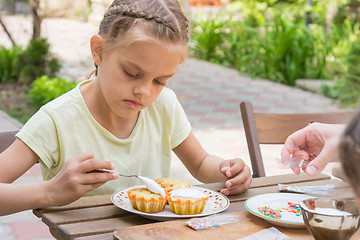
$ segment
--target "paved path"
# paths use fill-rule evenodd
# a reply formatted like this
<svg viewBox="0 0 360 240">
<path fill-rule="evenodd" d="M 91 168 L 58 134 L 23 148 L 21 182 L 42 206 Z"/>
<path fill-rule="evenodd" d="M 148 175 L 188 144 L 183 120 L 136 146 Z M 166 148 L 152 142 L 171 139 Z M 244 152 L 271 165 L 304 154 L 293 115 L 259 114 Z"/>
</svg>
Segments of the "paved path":
<svg viewBox="0 0 360 240">
<path fill-rule="evenodd" d="M 187 59 L 176 75 L 169 83 L 169 87 L 175 91 L 187 114 L 196 134 L 206 150 L 226 158 L 239 157 L 243 159 L 249 164 L 249 160 L 244 132 L 242 127 L 239 104 L 243 100 L 250 100 L 253 104 L 255 111 L 276 113 L 315 112 L 324 112 L 338 109 L 331 104 L 331 100 L 318 95 L 264 80 L 258 79 L 254 80 L 241 74 L 234 70 L 194 59 Z M 65 63 L 60 74 L 81 81 L 92 69 L 92 64 L 88 42 L 92 34 L 96 33 L 97 26 L 64 19 L 46 19 L 43 23 L 43 36 L 48 38 L 51 45 L 51 50 Z M 0 240 L 25 240 L 32 239 L 43 240 L 52 239 L 47 227 L 31 214 L 31 210 L 0 218 Z M 31 18 L 5 17 L 5 22 L 10 26 L 16 41 L 24 46 L 30 38 Z M 280 146 L 264 146 L 262 150 L 266 161 L 265 165 L 268 175 L 272 175 L 291 172 L 290 170 L 277 168 L 275 158 L 279 156 Z M 198 183 L 190 175 L 178 159 L 173 155 L 172 173 L 174 177 L 186 179 L 191 183 Z M 14 130 L 21 128 L 21 124 L 0 111 L 0 131 Z M 41 181 L 39 168 L 37 166 L 32 168 L 16 182 L 26 182 Z M 5 34 L 0 28 L 0 45 L 10 46 Z M 326 171 L 330 172 L 330 166 Z"/>
</svg>

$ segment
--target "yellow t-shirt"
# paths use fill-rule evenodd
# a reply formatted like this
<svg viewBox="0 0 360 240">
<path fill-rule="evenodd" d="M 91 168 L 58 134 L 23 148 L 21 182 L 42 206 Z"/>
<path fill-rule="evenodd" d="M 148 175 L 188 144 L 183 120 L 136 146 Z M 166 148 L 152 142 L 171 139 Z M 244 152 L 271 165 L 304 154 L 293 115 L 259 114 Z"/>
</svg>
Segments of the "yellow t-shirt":
<svg viewBox="0 0 360 240">
<path fill-rule="evenodd" d="M 27 145 L 39 156 L 43 179 L 48 180 L 54 177 L 64 165 L 67 160 L 83 152 L 92 151 L 96 159 L 101 159 L 113 162 L 117 172 L 125 174 L 136 174 L 155 179 L 169 176 L 171 157 L 171 150 L 185 140 L 191 131 L 191 126 L 174 92 L 165 87 L 156 100 L 148 107 L 140 111 L 138 120 L 130 136 L 125 139 L 117 138 L 99 124 L 93 117 L 89 111 L 80 92 L 80 86 L 89 83 L 90 79 L 79 84 L 76 88 L 43 106 L 24 126 L 16 136 Z M 110 181 L 86 195 L 110 194 L 118 190 L 142 183 L 135 178 L 127 178 L 121 177 L 117 180 Z"/>
</svg>

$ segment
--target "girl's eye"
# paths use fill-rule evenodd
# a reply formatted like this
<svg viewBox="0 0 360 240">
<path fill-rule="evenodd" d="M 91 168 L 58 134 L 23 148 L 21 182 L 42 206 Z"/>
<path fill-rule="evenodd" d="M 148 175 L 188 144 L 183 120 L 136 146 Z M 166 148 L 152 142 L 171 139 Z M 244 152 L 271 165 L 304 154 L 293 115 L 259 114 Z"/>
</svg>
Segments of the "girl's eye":
<svg viewBox="0 0 360 240">
<path fill-rule="evenodd" d="M 133 78 L 135 78 L 139 76 L 138 74 L 135 75 L 129 72 L 124 69 L 125 74 L 130 77 Z"/>
<path fill-rule="evenodd" d="M 162 86 L 166 86 L 166 82 L 163 82 L 156 79 L 154 79 L 155 83 Z"/>
</svg>

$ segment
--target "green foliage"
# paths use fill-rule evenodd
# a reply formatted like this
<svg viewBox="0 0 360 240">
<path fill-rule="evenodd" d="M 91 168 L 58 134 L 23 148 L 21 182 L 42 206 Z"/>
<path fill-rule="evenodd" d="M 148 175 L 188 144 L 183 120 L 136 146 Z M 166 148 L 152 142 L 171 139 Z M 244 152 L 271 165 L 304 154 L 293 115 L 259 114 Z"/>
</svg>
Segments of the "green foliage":
<svg viewBox="0 0 360 240">
<path fill-rule="evenodd" d="M 194 22 L 193 27 L 196 30 L 192 32 L 192 37 L 194 45 L 189 47 L 191 48 L 195 56 L 195 57 L 209 61 L 216 61 L 216 54 L 217 48 L 221 45 L 223 32 L 224 31 L 226 22 L 222 21 L 220 17 L 223 15 L 219 14 L 213 16 L 209 13 L 207 17 L 202 17 L 199 22 Z"/>
<path fill-rule="evenodd" d="M 352 41 L 357 38 L 358 31 L 360 26 L 358 23 L 354 22 L 349 19 L 345 19 L 341 25 L 333 25 L 331 34 L 328 38 L 328 42 L 330 50 L 328 56 L 329 58 L 327 62 L 328 68 L 328 72 L 334 79 L 339 78 L 343 78 L 347 71 L 348 66 L 347 57 L 349 53 L 352 46 Z"/>
<path fill-rule="evenodd" d="M 258 27 L 250 26 L 245 22 L 241 20 L 229 20 L 218 15 L 214 18 L 198 21 L 193 29 L 192 40 L 197 43 L 192 49 L 195 54 L 195 57 L 227 66 L 233 67 L 254 77 L 261 77 L 289 85 L 294 85 L 296 78 L 324 78 L 326 72 L 325 65 L 327 50 L 325 42 L 324 33 L 317 36 L 312 33 L 310 29 L 300 22 L 293 22 L 289 21 L 279 14 L 274 15 L 273 21 L 268 21 L 264 27 Z"/>
<path fill-rule="evenodd" d="M 264 12 L 268 9 L 269 10 L 270 5 L 272 5 L 277 0 L 261 1 L 244 0 L 242 1 L 237 1 L 232 4 L 227 8 L 227 12 L 232 15 L 237 14 L 235 13 L 241 12 L 241 16 L 242 20 L 247 26 L 254 27 L 262 26 L 265 24 L 266 20 Z"/>
<path fill-rule="evenodd" d="M 49 51 L 49 45 L 45 39 L 39 39 L 35 40 L 31 40 L 31 41 L 24 51 L 20 46 L 15 46 L 9 49 L 7 49 L 0 45 L 0 83 L 9 82 L 15 82 L 30 83 L 40 76 L 47 75 L 51 77 L 55 77 L 55 74 L 59 71 L 61 66 L 59 62 Z"/>
<path fill-rule="evenodd" d="M 43 77 L 38 78 L 32 83 L 32 87 L 28 94 L 29 101 L 35 108 L 40 109 L 40 107 L 72 89 L 76 86 L 75 82 L 62 78 L 50 78 L 46 76 L 41 76 Z"/>
<path fill-rule="evenodd" d="M 49 45 L 45 39 L 34 39 L 36 40 L 31 40 L 29 44 L 20 57 L 18 62 L 19 72 L 20 73 L 19 78 L 20 81 L 26 83 L 30 83 L 38 77 L 45 75 L 52 77 L 57 73 L 61 66 L 58 60 L 50 54 L 49 49 Z"/>
<path fill-rule="evenodd" d="M 308 0 L 288 0 L 284 1 L 272 0 L 237 0 L 226 6 L 225 11 L 220 11 L 216 16 L 210 15 L 193 19 L 192 38 L 193 45 L 191 49 L 195 57 L 237 69 L 254 77 L 260 77 L 293 86 L 297 78 L 342 80 L 346 78 L 346 81 L 338 81 L 334 87 L 324 87 L 323 92 L 326 96 L 341 99 L 351 99 L 356 102 L 355 95 L 358 84 L 354 77 L 360 76 L 360 72 L 350 71 L 351 66 L 360 66 L 348 60 L 350 49 L 354 50 L 353 39 L 360 35 L 359 30 L 360 26 L 357 22 L 360 18 L 360 12 L 353 13 L 349 4 L 355 4 L 354 0 L 337 0 L 327 1 L 313 0 L 311 6 L 307 4 Z M 328 14 L 335 10 L 336 15 Z M 349 87 L 349 81 L 355 86 Z M 310 25 L 306 24 L 310 19 Z M 355 94 L 348 89 L 354 90 Z"/>
<path fill-rule="evenodd" d="M 229 23 L 227 30 L 228 34 L 224 36 L 223 45 L 220 47 L 221 51 L 218 58 L 220 64 L 231 67 L 235 68 L 241 72 L 246 72 L 255 77 L 261 75 L 261 70 L 258 66 L 260 63 L 259 55 L 260 57 L 263 53 L 260 42 L 257 40 L 260 36 L 258 31 L 254 28 L 245 24 L 240 21 L 233 21 Z M 230 34 L 235 31 L 238 34 Z"/>
<path fill-rule="evenodd" d="M 339 93 L 338 99 L 343 106 L 350 107 L 354 107 L 360 105 L 360 66 L 360 38 L 358 34 L 357 39 L 352 42 L 350 50 L 348 56 L 346 60 L 348 64 L 348 68 L 346 76 L 343 81 L 343 85 L 340 90 L 340 95 Z M 357 32 L 360 34 L 360 31 Z"/>
<path fill-rule="evenodd" d="M 19 57 L 22 53 L 22 51 L 20 47 L 16 46 L 10 49 L 6 49 L 5 47 L 0 46 L 0 83 L 10 82 L 18 78 L 18 71 L 16 71 L 16 68 Z"/>
<path fill-rule="evenodd" d="M 262 44 L 265 53 L 262 57 L 264 66 L 265 73 L 263 77 L 267 77 L 275 80 L 278 82 L 293 86 L 296 79 L 305 77 L 307 69 L 306 70 L 308 60 L 313 54 L 314 45 L 313 44 L 314 41 L 310 32 L 305 25 L 297 23 L 290 23 L 280 16 L 276 16 L 273 21 L 267 26 L 265 35 Z"/>
<path fill-rule="evenodd" d="M 334 86 L 322 85 L 320 90 L 323 95 L 330 98 L 337 99 L 338 99 L 341 93 L 341 89 L 343 89 L 344 85 L 344 81 L 337 81 Z"/>
</svg>

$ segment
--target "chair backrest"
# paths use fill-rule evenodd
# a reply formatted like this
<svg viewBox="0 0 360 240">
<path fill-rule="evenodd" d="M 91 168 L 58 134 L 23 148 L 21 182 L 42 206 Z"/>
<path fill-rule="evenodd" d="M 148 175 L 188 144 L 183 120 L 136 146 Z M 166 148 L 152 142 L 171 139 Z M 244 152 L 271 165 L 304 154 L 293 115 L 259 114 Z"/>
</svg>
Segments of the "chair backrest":
<svg viewBox="0 0 360 240">
<path fill-rule="evenodd" d="M 16 139 L 15 135 L 16 135 L 18 131 L 9 131 L 7 132 L 0 132 L 0 153 L 7 149 L 15 140 Z"/>
<path fill-rule="evenodd" d="M 261 156 L 260 144 L 283 144 L 288 136 L 300 129 L 305 127 L 312 122 L 317 122 L 333 124 L 341 124 L 345 123 L 354 115 L 355 111 L 354 110 L 320 113 L 310 113 L 288 114 L 279 114 L 255 113 L 250 102 L 244 101 L 240 103 L 240 109 L 248 147 L 253 173 L 253 177 L 262 177 L 266 176 L 262 155 Z"/>
</svg>

